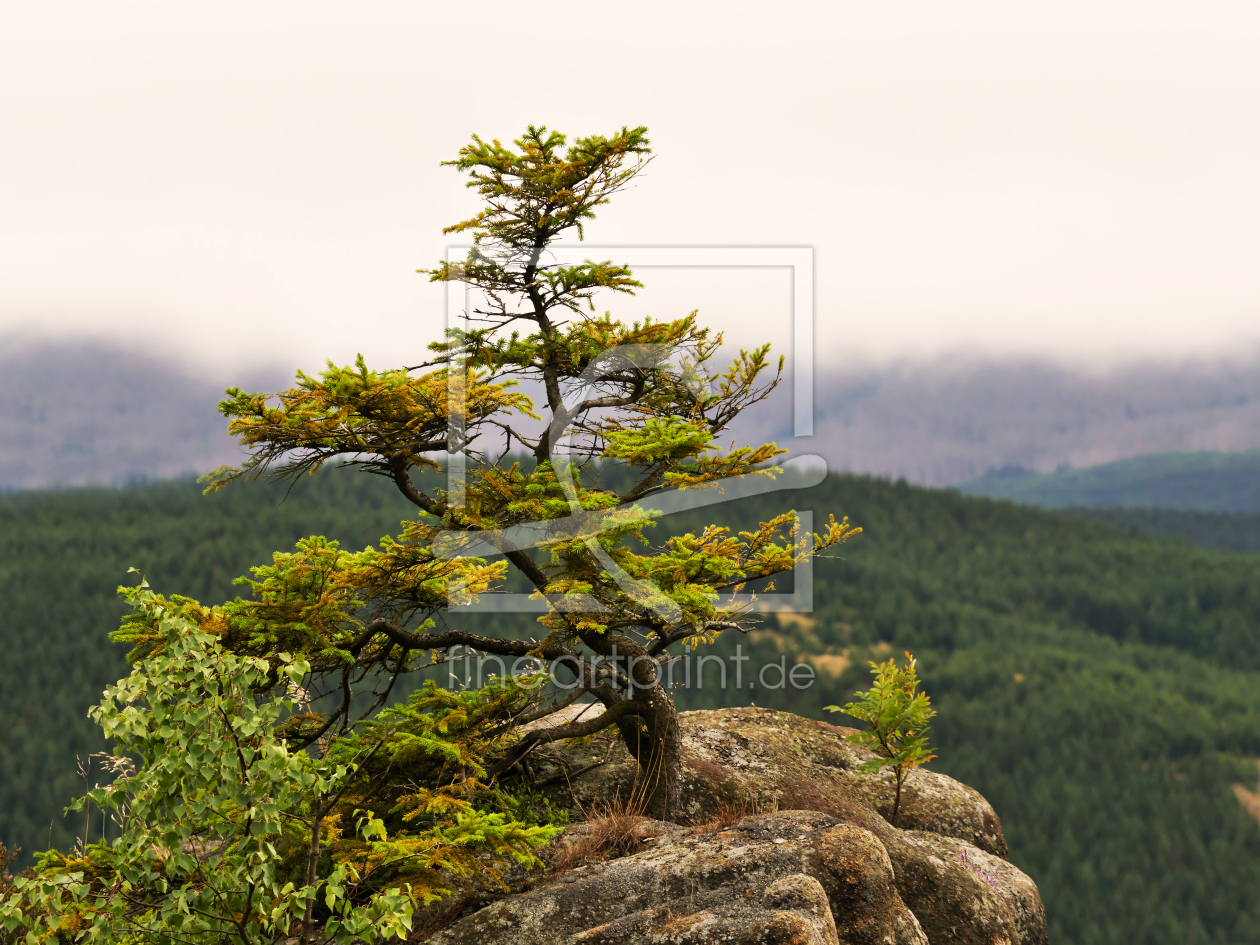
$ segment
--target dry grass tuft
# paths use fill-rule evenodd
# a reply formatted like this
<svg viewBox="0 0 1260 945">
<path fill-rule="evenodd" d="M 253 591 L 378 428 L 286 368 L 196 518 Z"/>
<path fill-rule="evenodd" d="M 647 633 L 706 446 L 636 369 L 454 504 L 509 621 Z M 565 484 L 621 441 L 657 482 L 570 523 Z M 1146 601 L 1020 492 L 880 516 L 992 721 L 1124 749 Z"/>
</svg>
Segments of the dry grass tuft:
<svg viewBox="0 0 1260 945">
<path fill-rule="evenodd" d="M 638 850 L 641 845 L 633 830 L 649 818 L 644 817 L 642 805 L 633 801 L 618 800 L 592 812 L 582 824 L 587 829 L 571 843 L 562 848 L 554 862 L 554 871 L 563 872 L 589 861 L 616 858 Z"/>
<path fill-rule="evenodd" d="M 709 820 L 692 825 L 688 830 L 688 834 L 701 834 L 712 833 L 731 828 L 747 817 L 775 813 L 778 809 L 777 799 L 762 801 L 747 798 L 738 803 L 723 803 Z"/>
</svg>

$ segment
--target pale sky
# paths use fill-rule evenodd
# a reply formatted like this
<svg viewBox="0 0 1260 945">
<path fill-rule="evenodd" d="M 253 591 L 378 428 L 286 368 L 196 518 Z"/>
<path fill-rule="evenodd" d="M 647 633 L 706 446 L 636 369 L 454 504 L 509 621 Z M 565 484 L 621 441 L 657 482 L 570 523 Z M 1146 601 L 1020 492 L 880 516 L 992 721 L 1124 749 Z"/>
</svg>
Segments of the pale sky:
<svg viewBox="0 0 1260 945">
<path fill-rule="evenodd" d="M 437 167 L 475 133 L 509 140 L 534 121 L 577 135 L 646 123 L 658 156 L 633 191 L 622 194 L 589 228 L 591 245 L 805 245 L 815 248 L 819 359 L 891 360 L 960 352 L 1095 361 L 1233 353 L 1260 343 L 1260 6 L 1255 3 L 876 0 L 860 3 L 663 3 L 175 2 L 8 0 L 0 14 L 0 334 L 109 337 L 218 368 L 241 360 L 311 368 L 364 351 L 372 364 L 412 363 L 443 322 L 443 291 L 413 271 L 443 256 L 442 228 L 475 208 L 455 171 Z M 675 316 L 695 308 L 739 343 L 786 342 L 791 283 L 785 270 L 641 272 L 649 287 L 630 305 L 608 300 L 615 314 Z"/>
</svg>

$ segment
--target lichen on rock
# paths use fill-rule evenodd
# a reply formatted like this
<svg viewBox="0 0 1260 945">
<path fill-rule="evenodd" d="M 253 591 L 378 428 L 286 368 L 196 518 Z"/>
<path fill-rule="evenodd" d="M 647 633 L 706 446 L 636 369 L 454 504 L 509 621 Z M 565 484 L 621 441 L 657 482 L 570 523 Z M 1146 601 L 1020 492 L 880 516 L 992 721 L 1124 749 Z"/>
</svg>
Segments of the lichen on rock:
<svg viewBox="0 0 1260 945">
<path fill-rule="evenodd" d="M 496 902 L 469 912 L 426 940 L 436 945 L 689 945 L 923 945 L 942 942 L 993 945 L 1045 945 L 1045 914 L 1035 884 L 1009 862 L 999 818 L 981 795 L 942 774 L 918 770 L 908 779 L 900 829 L 890 826 L 891 790 L 880 778 L 859 776 L 855 769 L 869 755 L 843 741 L 846 729 L 770 710 L 751 708 L 681 714 L 689 817 L 696 828 L 645 820 L 630 831 L 630 853 L 537 877 Z M 576 818 L 633 796 L 637 766 L 611 737 L 561 745 L 536 762 L 536 777 L 549 785 L 552 802 L 571 808 Z M 556 844 L 553 862 L 588 829 L 579 822 Z M 741 809 L 752 813 L 726 826 Z"/>
<path fill-rule="evenodd" d="M 891 863 L 880 842 L 866 831 L 819 812 L 791 811 L 744 819 L 736 828 L 709 834 L 668 837 L 641 853 L 580 868 L 548 880 L 530 892 L 508 898 L 464 918 L 430 940 L 436 945 L 469 945 L 492 942 L 508 945 L 554 945 L 558 942 L 597 945 L 640 945 L 651 942 L 703 945 L 711 943 L 799 943 L 805 945 L 893 941 L 898 945 L 920 945 L 927 942 L 912 913 L 901 901 L 895 887 Z"/>
<path fill-rule="evenodd" d="M 847 818 L 874 816 L 884 825 L 894 803 L 891 776 L 859 776 L 855 768 L 874 755 L 843 740 L 854 730 L 773 710 L 751 707 L 680 713 L 682 735 L 686 813 L 694 823 L 708 820 L 724 809 L 815 809 Z M 910 773 L 903 789 L 900 823 L 903 828 L 932 832 L 963 840 L 995 856 L 1008 856 L 999 816 L 978 792 L 944 775 L 919 768 Z M 583 743 L 569 743 L 547 755 L 552 765 L 539 771 L 540 780 L 552 780 L 551 792 L 558 804 L 578 810 L 597 808 L 615 796 L 629 797 L 639 768 L 610 733 Z M 565 774 L 594 764 L 600 764 L 577 779 L 566 779 Z"/>
</svg>

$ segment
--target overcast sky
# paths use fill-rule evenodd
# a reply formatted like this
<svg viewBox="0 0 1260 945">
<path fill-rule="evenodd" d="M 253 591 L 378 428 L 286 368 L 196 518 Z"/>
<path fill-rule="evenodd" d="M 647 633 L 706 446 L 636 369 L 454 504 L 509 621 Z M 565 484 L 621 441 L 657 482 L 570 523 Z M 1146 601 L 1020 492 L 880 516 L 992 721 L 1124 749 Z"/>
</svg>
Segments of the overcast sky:
<svg viewBox="0 0 1260 945">
<path fill-rule="evenodd" d="M 658 156 L 635 189 L 620 196 L 589 229 L 592 245 L 806 245 L 815 248 L 819 348 L 825 359 L 884 360 L 949 353 L 1037 355 L 1097 362 L 1255 350 L 1260 335 L 1260 5 L 1251 2 L 879 2 L 821 4 L 286 2 L 9 2 L 0 27 L 0 333 L 109 336 L 216 366 L 243 360 L 317 367 L 326 355 L 345 362 L 361 349 L 374 364 L 410 363 L 443 322 L 442 290 L 413 271 L 442 257 L 442 228 L 474 208 L 455 171 L 437 167 L 474 133 L 508 140 L 533 121 L 579 135 L 646 123 Z M 695 307 L 741 342 L 786 341 L 791 282 L 784 270 L 641 272 L 649 288 L 628 308 L 610 299 L 614 312 L 674 316 Z"/>
</svg>

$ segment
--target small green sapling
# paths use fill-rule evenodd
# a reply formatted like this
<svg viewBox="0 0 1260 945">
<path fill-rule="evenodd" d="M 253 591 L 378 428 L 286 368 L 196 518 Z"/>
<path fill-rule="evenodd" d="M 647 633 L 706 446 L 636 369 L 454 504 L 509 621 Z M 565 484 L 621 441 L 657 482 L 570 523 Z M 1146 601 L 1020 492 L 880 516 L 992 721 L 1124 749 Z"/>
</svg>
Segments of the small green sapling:
<svg viewBox="0 0 1260 945">
<path fill-rule="evenodd" d="M 844 713 L 866 724 L 870 730 L 859 730 L 846 737 L 849 742 L 872 751 L 878 756 L 865 762 L 857 768 L 860 774 L 874 773 L 890 766 L 895 772 L 896 790 L 891 823 L 897 827 L 903 783 L 911 770 L 933 759 L 927 740 L 927 721 L 936 715 L 925 692 L 919 692 L 915 659 L 906 651 L 907 665 L 902 669 L 893 657 L 883 664 L 871 663 L 875 680 L 870 690 L 859 694 L 857 700 L 842 706 L 826 706 L 827 711 Z"/>
</svg>

